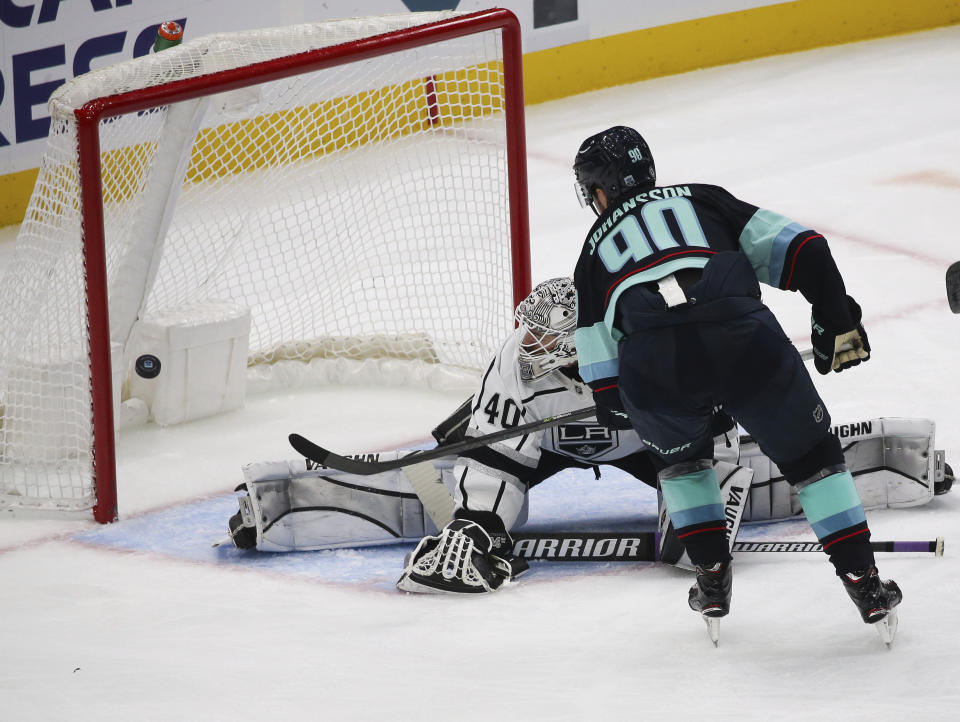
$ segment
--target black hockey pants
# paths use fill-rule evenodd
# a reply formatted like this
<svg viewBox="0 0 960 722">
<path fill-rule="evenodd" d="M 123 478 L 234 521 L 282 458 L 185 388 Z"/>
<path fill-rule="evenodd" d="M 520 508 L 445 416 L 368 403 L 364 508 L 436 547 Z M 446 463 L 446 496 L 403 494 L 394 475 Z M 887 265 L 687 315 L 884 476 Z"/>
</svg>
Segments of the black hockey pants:
<svg viewBox="0 0 960 722">
<path fill-rule="evenodd" d="M 618 325 L 627 336 L 620 343 L 620 396 L 634 426 L 665 467 L 686 460 L 712 457 L 711 412 L 719 404 L 746 429 L 791 482 L 802 481 L 827 466 L 844 463 L 840 444 L 830 432 L 830 417 L 797 350 L 788 339 L 771 311 L 760 300 L 756 277 L 745 256 L 738 253 L 720 253 L 705 266 L 701 280 L 688 281 L 684 291 L 689 303 L 668 309 L 655 289 L 642 284 L 626 290 L 618 302 Z"/>
</svg>

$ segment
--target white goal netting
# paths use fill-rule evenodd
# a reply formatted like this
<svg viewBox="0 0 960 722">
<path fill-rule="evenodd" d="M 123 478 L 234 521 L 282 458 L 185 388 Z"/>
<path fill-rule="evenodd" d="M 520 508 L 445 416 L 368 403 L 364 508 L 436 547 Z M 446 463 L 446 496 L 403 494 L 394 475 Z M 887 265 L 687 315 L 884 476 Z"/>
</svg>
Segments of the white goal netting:
<svg viewBox="0 0 960 722">
<path fill-rule="evenodd" d="M 390 358 L 470 370 L 478 369 L 510 328 L 517 282 L 513 271 L 511 211 L 509 185 L 502 36 L 495 28 L 407 48 L 372 51 L 369 39 L 460 17 L 458 13 L 414 13 L 209 36 L 79 77 L 57 90 L 50 102 L 52 125 L 40 174 L 0 291 L 0 506 L 74 510 L 94 506 L 97 450 L 91 418 L 92 388 L 109 383 L 119 395 L 134 361 L 131 341 L 142 318 L 168 317 L 213 303 L 250 309 L 249 367 L 326 358 Z M 136 110 L 100 119 L 98 135 L 107 288 L 91 283 L 83 237 L 97 220 L 85 216 L 81 188 L 92 183 L 90 170 L 78 164 L 78 111 L 100 98 L 125 93 L 145 98 Z M 275 77 L 290 58 L 346 43 L 355 45 L 363 57 L 285 77 Z M 97 334 L 109 333 L 114 375 L 90 366 L 90 347 Z M 89 298 L 105 292 L 111 324 L 104 330 L 89 313 Z M 190 88 L 176 102 L 152 102 L 150 89 Z M 234 70 L 246 68 L 254 81 L 235 82 Z"/>
</svg>

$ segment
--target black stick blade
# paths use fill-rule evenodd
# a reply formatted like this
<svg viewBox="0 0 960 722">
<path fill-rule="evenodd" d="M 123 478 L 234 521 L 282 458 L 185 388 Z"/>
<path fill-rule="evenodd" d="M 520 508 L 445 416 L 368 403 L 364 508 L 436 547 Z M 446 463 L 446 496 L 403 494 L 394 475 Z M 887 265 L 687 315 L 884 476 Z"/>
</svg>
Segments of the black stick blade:
<svg viewBox="0 0 960 722">
<path fill-rule="evenodd" d="M 292 432 L 288 437 L 289 442 L 296 452 L 313 462 L 325 465 L 326 458 L 332 453 L 315 444 L 301 435 Z"/>
<path fill-rule="evenodd" d="M 956 261 L 946 270 L 946 289 L 949 305 L 952 312 L 956 314 L 960 314 L 960 261 Z"/>
<path fill-rule="evenodd" d="M 288 436 L 288 440 L 295 451 L 309 460 L 326 467 L 358 475 L 372 475 L 399 468 L 416 463 L 420 460 L 413 458 L 417 454 L 412 454 L 408 457 L 383 461 L 370 461 L 342 456 L 328 450 L 298 434 L 293 433 Z"/>
</svg>

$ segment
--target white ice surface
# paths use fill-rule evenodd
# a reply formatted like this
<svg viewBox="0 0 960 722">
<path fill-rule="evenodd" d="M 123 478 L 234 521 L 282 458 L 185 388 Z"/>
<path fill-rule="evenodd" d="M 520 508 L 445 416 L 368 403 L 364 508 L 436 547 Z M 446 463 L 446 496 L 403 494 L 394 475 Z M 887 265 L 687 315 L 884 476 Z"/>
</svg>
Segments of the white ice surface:
<svg viewBox="0 0 960 722">
<path fill-rule="evenodd" d="M 889 652 L 857 615 L 822 555 L 738 555 L 733 612 L 722 624 L 720 648 L 711 647 L 703 624 L 685 606 L 688 572 L 637 564 L 569 568 L 541 564 L 511 589 L 475 600 L 405 596 L 391 590 L 404 549 L 248 557 L 208 547 L 224 530 L 242 462 L 291 456 L 285 434 L 299 430 L 342 452 L 395 447 L 423 437 L 464 395 L 353 387 L 255 399 L 225 420 L 125 432 L 119 442 L 121 522 L 102 528 L 88 521 L 0 519 L 0 720 L 579 720 L 662 719 L 865 720 L 910 718 L 919 722 L 960 719 L 960 658 L 955 609 L 960 583 L 960 489 L 917 509 L 870 513 L 874 539 L 947 539 L 944 559 L 918 554 L 882 555 L 879 565 L 905 589 L 896 646 Z M 946 307 L 944 269 L 960 257 L 956 218 L 960 197 L 960 26 L 706 70 L 532 106 L 527 113 L 534 279 L 570 273 L 591 216 L 575 203 L 569 163 L 583 137 L 620 122 L 638 127 L 653 147 L 661 183 L 707 181 L 826 233 L 851 292 L 862 305 L 875 358 L 854 371 L 815 379 L 837 422 L 884 416 L 929 417 L 938 423 L 937 445 L 954 465 L 960 456 L 957 368 L 960 322 Z M 650 513 L 650 498 L 580 478 L 540 486 L 533 511 L 574 517 L 582 504 L 600 513 Z M 808 309 L 800 297 L 770 290 L 764 295 L 798 345 L 808 345 Z M 783 538 L 813 538 L 804 522 L 789 522 L 765 533 Z M 243 430 L 257 433 L 239 452 L 231 442 Z"/>
</svg>

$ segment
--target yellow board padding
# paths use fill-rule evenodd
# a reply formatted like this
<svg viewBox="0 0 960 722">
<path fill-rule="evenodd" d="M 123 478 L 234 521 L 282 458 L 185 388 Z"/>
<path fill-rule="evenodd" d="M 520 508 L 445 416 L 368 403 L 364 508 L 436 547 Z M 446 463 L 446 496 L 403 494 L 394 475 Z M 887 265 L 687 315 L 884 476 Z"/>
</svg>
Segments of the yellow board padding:
<svg viewBox="0 0 960 722">
<path fill-rule="evenodd" d="M 39 173 L 39 169 L 30 169 L 23 171 L 0 175 L 0 226 L 8 225 L 22 222 L 27 208 L 32 191 Z"/>
<path fill-rule="evenodd" d="M 345 150 L 427 131 L 451 128 L 469 119 L 503 112 L 503 66 L 500 60 L 482 64 L 290 109 L 275 112 L 202 130 L 194 142 L 185 182 L 196 183 L 274 166 L 279 167 Z M 127 202 L 141 191 L 157 148 L 156 141 L 147 141 L 102 153 L 102 191 L 105 204 Z M 72 168 L 51 168 L 46 171 L 69 173 Z"/>
<path fill-rule="evenodd" d="M 485 64 L 283 111 L 273 113 L 201 131 L 194 149 L 186 181 L 196 182 L 324 156 L 339 151 L 406 136 L 432 129 L 448 128 L 471 118 L 502 111 L 503 68 L 500 61 Z M 263 142 L 256 139 L 275 137 L 277 142 Z"/>
<path fill-rule="evenodd" d="M 603 88 L 762 57 L 928 29 L 960 22 L 960 0 L 795 0 L 783 3 L 605 37 L 531 53 L 524 55 L 525 104 L 533 104 Z"/>
</svg>

